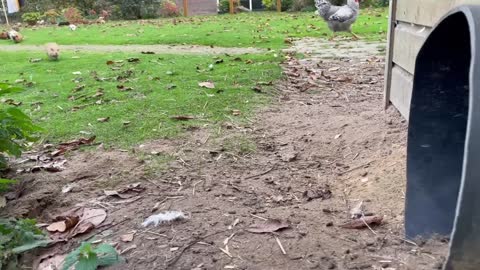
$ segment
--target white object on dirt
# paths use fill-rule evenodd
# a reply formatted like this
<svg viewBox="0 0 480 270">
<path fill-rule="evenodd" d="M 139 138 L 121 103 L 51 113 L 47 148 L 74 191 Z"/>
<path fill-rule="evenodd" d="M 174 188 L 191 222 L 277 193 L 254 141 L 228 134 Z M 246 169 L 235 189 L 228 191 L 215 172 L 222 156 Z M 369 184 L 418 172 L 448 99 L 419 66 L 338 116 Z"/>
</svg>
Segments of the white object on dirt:
<svg viewBox="0 0 480 270">
<path fill-rule="evenodd" d="M 75 31 L 77 28 L 77 26 L 73 24 L 70 24 L 69 26 L 70 30 Z"/>
<path fill-rule="evenodd" d="M 146 227 L 152 224 L 157 227 L 159 224 L 169 223 L 175 221 L 183 220 L 187 218 L 187 217 L 183 212 L 179 211 L 167 211 L 167 212 L 155 215 L 153 215 L 147 218 L 142 224 L 143 227 Z"/>
</svg>

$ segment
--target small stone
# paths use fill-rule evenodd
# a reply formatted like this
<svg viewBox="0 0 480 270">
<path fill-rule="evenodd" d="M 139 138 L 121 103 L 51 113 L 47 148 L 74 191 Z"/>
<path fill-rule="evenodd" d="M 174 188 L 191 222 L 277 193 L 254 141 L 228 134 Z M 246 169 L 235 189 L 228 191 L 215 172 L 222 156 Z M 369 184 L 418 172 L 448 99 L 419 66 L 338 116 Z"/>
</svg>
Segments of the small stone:
<svg viewBox="0 0 480 270">
<path fill-rule="evenodd" d="M 326 226 L 327 227 L 331 227 L 335 224 L 331 221 L 327 223 Z"/>
</svg>

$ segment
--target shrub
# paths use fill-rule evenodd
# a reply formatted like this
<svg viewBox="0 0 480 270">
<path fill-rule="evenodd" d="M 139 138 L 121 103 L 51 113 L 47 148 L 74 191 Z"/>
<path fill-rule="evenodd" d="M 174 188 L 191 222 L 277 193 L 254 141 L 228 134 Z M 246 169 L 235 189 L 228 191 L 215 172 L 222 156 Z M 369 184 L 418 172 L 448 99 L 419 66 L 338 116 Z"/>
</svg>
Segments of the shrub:
<svg viewBox="0 0 480 270">
<path fill-rule="evenodd" d="M 7 108 L 0 108 L 0 169 L 6 169 L 7 165 L 7 155 L 19 157 L 26 146 L 26 142 L 33 142 L 38 138 L 34 135 L 42 129 L 34 125 L 29 117 L 15 107 L 9 107 Z M 21 89 L 4 83 L 0 83 L 0 96 L 15 92 L 21 91 Z"/>
<path fill-rule="evenodd" d="M 162 17 L 174 17 L 179 15 L 179 10 L 176 4 L 170 0 L 164 0 L 161 5 L 161 8 L 160 13 Z"/>
<path fill-rule="evenodd" d="M 70 22 L 71 23 L 79 23 L 83 21 L 83 17 L 82 14 L 79 9 L 78 9 L 74 7 L 69 7 L 63 11 L 63 15 L 66 21 Z"/>
<path fill-rule="evenodd" d="M 229 13 L 230 9 L 230 7 L 229 0 L 220 0 L 218 8 L 219 8 L 219 13 L 223 14 L 225 13 Z M 240 1 L 239 0 L 235 0 L 233 1 L 234 7 L 236 7 L 240 5 Z"/>
<path fill-rule="evenodd" d="M 20 220 L 6 219 L 0 219 L 0 269 L 20 269 L 17 266 L 17 259 L 18 255 L 30 250 L 48 245 L 51 241 L 47 239 L 43 233 L 35 226 L 36 224 L 35 220 L 27 219 Z"/>
<path fill-rule="evenodd" d="M 268 10 L 276 10 L 277 8 L 276 6 L 277 0 L 262 0 L 262 3 L 264 7 Z M 282 11 L 285 11 L 290 10 L 293 4 L 293 0 L 281 0 L 281 3 Z"/>
<path fill-rule="evenodd" d="M 43 16 L 49 23 L 54 24 L 58 21 L 57 20 L 60 16 L 60 15 L 55 9 L 51 9 L 47 11 L 46 11 Z"/>
<path fill-rule="evenodd" d="M 292 5 L 290 9 L 292 11 L 312 11 L 316 10 L 315 5 L 315 0 L 293 0 Z"/>
<path fill-rule="evenodd" d="M 29 13 L 25 13 L 22 15 L 22 19 L 25 23 L 26 22 L 31 25 L 35 25 L 37 22 L 38 21 L 42 19 L 42 15 L 38 12 L 27 12 Z"/>
</svg>

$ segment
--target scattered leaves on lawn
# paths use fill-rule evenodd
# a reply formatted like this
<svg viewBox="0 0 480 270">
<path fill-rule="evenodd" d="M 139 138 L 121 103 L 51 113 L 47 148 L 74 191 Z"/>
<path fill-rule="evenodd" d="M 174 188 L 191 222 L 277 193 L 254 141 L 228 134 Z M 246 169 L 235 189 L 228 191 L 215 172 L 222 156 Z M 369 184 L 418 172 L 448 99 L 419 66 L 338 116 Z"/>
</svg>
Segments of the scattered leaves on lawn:
<svg viewBox="0 0 480 270">
<path fill-rule="evenodd" d="M 191 120 L 196 118 L 194 116 L 182 115 L 177 115 L 179 116 L 174 116 L 170 117 L 171 119 L 176 120 L 182 121 L 186 121 Z"/>
<path fill-rule="evenodd" d="M 198 83 L 199 86 L 204 88 L 213 89 L 215 88 L 215 86 L 213 82 L 202 82 Z"/>
<path fill-rule="evenodd" d="M 117 89 L 120 91 L 130 91 L 134 89 L 131 87 L 127 87 L 123 85 L 117 85 Z"/>
<path fill-rule="evenodd" d="M 232 115 L 237 116 L 241 115 L 241 111 L 239 110 L 232 110 L 231 113 L 232 111 Z"/>
<path fill-rule="evenodd" d="M 173 84 L 169 84 L 166 86 L 167 90 L 171 90 L 177 87 L 177 85 Z"/>
<path fill-rule="evenodd" d="M 277 219 L 269 219 L 263 223 L 257 224 L 252 225 L 246 229 L 248 232 L 257 233 L 270 233 L 278 231 L 287 228 L 289 228 L 289 224 L 287 222 Z"/>
<path fill-rule="evenodd" d="M 364 217 L 357 219 L 353 220 L 342 225 L 340 225 L 341 228 L 352 229 L 361 229 L 368 228 L 368 226 L 378 225 L 382 225 L 383 217 L 379 216 L 367 216 L 369 217 Z"/>
<path fill-rule="evenodd" d="M 105 117 L 103 118 L 98 118 L 97 121 L 102 123 L 107 122 L 110 120 L 110 117 Z"/>
<path fill-rule="evenodd" d="M 140 62 L 140 59 L 138 58 L 128 58 L 127 61 L 131 63 L 136 63 Z"/>
</svg>

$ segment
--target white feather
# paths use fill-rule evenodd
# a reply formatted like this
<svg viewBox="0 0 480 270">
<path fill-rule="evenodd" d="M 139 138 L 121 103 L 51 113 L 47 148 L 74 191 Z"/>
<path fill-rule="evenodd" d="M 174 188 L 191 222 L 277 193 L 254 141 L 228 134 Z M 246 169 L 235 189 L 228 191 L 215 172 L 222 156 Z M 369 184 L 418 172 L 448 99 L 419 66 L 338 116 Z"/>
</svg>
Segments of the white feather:
<svg viewBox="0 0 480 270">
<path fill-rule="evenodd" d="M 174 221 L 183 220 L 187 218 L 185 214 L 183 212 L 179 211 L 169 211 L 164 213 L 153 215 L 147 218 L 142 224 L 143 227 L 146 227 L 152 224 L 157 227 L 159 224 L 169 223 Z"/>
<path fill-rule="evenodd" d="M 70 30 L 75 31 L 77 28 L 77 26 L 73 24 L 70 24 L 69 26 Z"/>
</svg>

